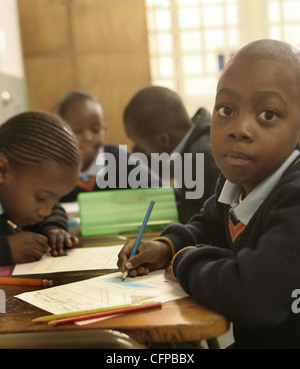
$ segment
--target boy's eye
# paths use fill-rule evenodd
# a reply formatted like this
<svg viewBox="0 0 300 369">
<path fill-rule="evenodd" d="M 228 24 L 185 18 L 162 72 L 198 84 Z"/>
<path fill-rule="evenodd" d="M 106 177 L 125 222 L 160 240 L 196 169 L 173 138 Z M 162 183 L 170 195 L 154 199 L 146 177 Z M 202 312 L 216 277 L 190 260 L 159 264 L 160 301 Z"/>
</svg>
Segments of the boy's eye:
<svg viewBox="0 0 300 369">
<path fill-rule="evenodd" d="M 274 111 L 270 110 L 266 110 L 264 111 L 259 114 L 258 115 L 259 118 L 264 121 L 271 122 L 275 120 L 278 116 L 278 114 Z"/>
<path fill-rule="evenodd" d="M 96 127 L 92 129 L 92 132 L 96 134 L 98 134 L 100 132 L 100 128 L 98 127 Z"/>
<path fill-rule="evenodd" d="M 227 106 L 221 106 L 216 108 L 217 112 L 218 115 L 222 117 L 229 117 L 231 116 L 233 111 L 231 110 L 233 109 Z"/>
<path fill-rule="evenodd" d="M 44 201 L 47 199 L 43 197 L 38 195 L 35 195 L 36 200 L 39 201 Z"/>
</svg>

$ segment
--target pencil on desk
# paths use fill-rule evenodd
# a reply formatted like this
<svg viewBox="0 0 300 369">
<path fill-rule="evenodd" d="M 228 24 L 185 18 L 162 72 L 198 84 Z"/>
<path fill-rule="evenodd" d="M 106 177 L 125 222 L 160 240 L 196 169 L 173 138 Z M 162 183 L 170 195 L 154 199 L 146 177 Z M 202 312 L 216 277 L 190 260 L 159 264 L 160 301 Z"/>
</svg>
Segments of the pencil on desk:
<svg viewBox="0 0 300 369">
<path fill-rule="evenodd" d="M 47 325 L 58 325 L 76 322 L 85 320 L 98 318 L 110 316 L 127 313 L 149 309 L 161 306 L 161 302 L 153 302 L 147 304 L 132 306 L 125 307 L 101 312 L 82 315 L 78 315 L 76 316 L 63 318 L 49 321 Z"/>
<path fill-rule="evenodd" d="M 0 277 L 0 284 L 13 285 L 25 285 L 32 286 L 49 287 L 53 285 L 53 281 L 51 280 L 44 279 L 26 278 L 3 277 Z"/>
<path fill-rule="evenodd" d="M 112 310 L 133 306 L 138 306 L 152 303 L 154 301 L 141 301 L 143 302 L 138 302 L 136 303 L 119 305 L 108 307 L 91 309 L 87 310 L 71 312 L 67 313 L 56 314 L 48 315 L 41 317 L 33 319 L 32 322 L 37 323 L 45 323 L 50 321 L 53 320 L 70 317 L 89 314 L 94 313 Z"/>
<path fill-rule="evenodd" d="M 134 256 L 136 253 L 147 224 L 148 221 L 154 205 L 156 203 L 153 201 L 151 201 L 146 214 L 144 220 L 134 244 L 133 248 L 130 255 L 130 258 Z M 122 280 L 123 282 L 126 278 L 129 272 L 129 271 L 127 268 L 123 274 L 123 276 Z"/>
</svg>

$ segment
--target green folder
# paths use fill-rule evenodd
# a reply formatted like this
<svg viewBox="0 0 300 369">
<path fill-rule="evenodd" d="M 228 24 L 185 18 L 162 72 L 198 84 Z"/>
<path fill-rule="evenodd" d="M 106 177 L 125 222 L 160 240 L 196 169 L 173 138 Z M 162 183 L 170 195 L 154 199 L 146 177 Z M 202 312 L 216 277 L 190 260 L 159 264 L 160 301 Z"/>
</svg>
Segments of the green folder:
<svg viewBox="0 0 300 369">
<path fill-rule="evenodd" d="M 155 201 L 155 205 L 152 212 L 145 231 L 161 230 L 170 224 L 178 221 L 178 214 L 174 189 L 163 187 L 160 188 L 134 189 L 108 190 L 93 192 L 82 193 L 78 195 L 81 234 L 84 236 L 89 236 L 106 235 L 138 232 L 141 226 L 148 207 L 151 200 Z"/>
</svg>

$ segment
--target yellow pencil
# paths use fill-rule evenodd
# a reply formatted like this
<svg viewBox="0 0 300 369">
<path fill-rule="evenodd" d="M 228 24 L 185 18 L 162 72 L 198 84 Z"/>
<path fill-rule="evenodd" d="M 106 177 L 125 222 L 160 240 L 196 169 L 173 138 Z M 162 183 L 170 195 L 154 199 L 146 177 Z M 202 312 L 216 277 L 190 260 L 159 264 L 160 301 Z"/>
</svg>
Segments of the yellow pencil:
<svg viewBox="0 0 300 369">
<path fill-rule="evenodd" d="M 10 220 L 7 220 L 7 224 L 9 224 L 15 231 L 20 232 L 23 230 Z"/>
<path fill-rule="evenodd" d="M 32 322 L 37 323 L 45 323 L 50 321 L 53 320 L 70 317 L 74 316 L 83 315 L 100 312 L 112 310 L 122 308 L 134 306 L 138 306 L 151 303 L 154 301 L 143 301 L 141 302 L 140 302 L 129 304 L 120 305 L 108 307 L 91 309 L 90 310 L 78 311 L 73 312 L 49 315 L 37 318 L 32 320 Z"/>
</svg>

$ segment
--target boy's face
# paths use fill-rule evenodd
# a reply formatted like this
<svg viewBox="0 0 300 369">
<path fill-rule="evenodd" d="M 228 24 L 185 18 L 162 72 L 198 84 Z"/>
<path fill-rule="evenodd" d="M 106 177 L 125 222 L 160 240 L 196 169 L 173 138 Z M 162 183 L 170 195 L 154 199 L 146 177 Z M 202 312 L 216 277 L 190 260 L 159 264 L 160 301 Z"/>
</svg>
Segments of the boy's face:
<svg viewBox="0 0 300 369">
<path fill-rule="evenodd" d="M 64 118 L 70 126 L 77 138 L 81 154 L 82 164 L 81 170 L 83 171 L 87 170 L 95 157 L 99 149 L 104 143 L 106 124 L 103 110 L 100 104 L 90 100 L 79 100 L 72 103 L 65 111 Z"/>
<path fill-rule="evenodd" d="M 77 182 L 79 173 L 78 169 L 69 168 L 52 161 L 45 161 L 39 166 L 19 169 L 8 166 L 4 171 L 1 162 L 0 185 L 0 194 L 1 202 L 10 220 L 19 225 L 32 225 L 42 221 L 46 216 L 50 215 L 52 208 L 57 200 L 71 191 L 75 186 Z"/>
<path fill-rule="evenodd" d="M 218 83 L 216 99 L 211 126 L 211 142 L 213 155 L 217 164 L 225 177 L 231 182 L 242 185 L 247 195 L 265 178 L 275 171 L 282 164 L 298 145 L 300 134 L 300 87 L 297 83 L 295 72 L 280 62 L 263 59 L 242 58 L 235 61 L 225 70 Z"/>
</svg>

